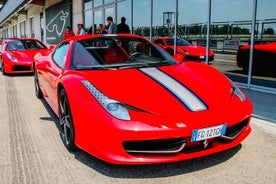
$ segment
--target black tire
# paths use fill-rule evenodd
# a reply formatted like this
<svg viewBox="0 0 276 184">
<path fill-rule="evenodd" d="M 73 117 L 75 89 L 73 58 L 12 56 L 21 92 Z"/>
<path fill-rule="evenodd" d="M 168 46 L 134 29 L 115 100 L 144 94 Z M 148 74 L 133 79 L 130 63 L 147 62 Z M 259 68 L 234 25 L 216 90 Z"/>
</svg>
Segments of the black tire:
<svg viewBox="0 0 276 184">
<path fill-rule="evenodd" d="M 249 68 L 249 67 L 244 65 L 244 66 L 241 67 L 244 73 L 244 74 L 248 74 Z"/>
<path fill-rule="evenodd" d="M 40 88 L 39 82 L 38 79 L 37 71 L 35 69 L 34 74 L 34 80 L 35 90 L 35 94 L 37 97 L 37 98 L 41 99 L 43 97 L 42 92 Z"/>
<path fill-rule="evenodd" d="M 67 149 L 72 150 L 76 150 L 77 148 L 74 141 L 75 139 L 75 135 L 74 130 L 73 121 L 72 117 L 69 102 L 66 93 L 64 89 L 62 89 L 60 90 L 59 101 L 59 118 L 60 134 L 63 142 Z"/>
<path fill-rule="evenodd" d="M 4 75 L 8 74 L 5 72 L 4 64 L 2 61 L 1 70 L 2 74 Z"/>
</svg>

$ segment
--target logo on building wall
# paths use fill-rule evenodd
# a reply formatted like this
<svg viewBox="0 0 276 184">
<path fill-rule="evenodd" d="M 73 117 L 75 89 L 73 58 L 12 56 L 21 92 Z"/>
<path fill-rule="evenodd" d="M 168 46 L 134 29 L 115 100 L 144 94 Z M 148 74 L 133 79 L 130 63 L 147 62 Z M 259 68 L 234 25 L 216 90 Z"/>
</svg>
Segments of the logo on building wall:
<svg viewBox="0 0 276 184">
<path fill-rule="evenodd" d="M 56 16 L 52 18 L 48 24 L 46 26 L 47 31 L 52 33 L 55 32 L 60 36 L 62 35 L 65 29 L 66 21 L 67 18 L 69 14 L 68 12 L 64 12 L 62 9 Z"/>
<path fill-rule="evenodd" d="M 56 44 L 62 40 L 63 38 L 63 34 L 67 26 L 70 26 L 71 22 L 71 18 L 70 13 L 71 15 L 71 10 L 70 1 L 66 0 L 68 1 L 63 1 L 59 3 L 54 5 L 55 6 L 50 7 L 45 10 L 46 18 L 46 42 L 49 44 Z"/>
</svg>

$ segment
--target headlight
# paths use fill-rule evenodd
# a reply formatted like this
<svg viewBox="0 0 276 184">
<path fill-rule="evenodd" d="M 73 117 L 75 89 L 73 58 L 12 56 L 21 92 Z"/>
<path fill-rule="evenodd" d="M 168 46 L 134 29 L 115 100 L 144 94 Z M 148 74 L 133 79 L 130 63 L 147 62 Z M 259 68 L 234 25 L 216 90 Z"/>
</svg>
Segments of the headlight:
<svg viewBox="0 0 276 184">
<path fill-rule="evenodd" d="M 190 53 L 190 52 L 184 49 L 180 49 L 187 55 L 191 54 Z"/>
<path fill-rule="evenodd" d="M 123 104 L 106 96 L 101 92 L 92 84 L 88 81 L 87 80 L 83 80 L 82 83 L 86 88 L 96 99 L 105 109 L 107 111 L 112 115 L 117 118 L 123 120 L 130 120 L 130 118 L 129 114 L 127 110 Z"/>
<path fill-rule="evenodd" d="M 238 97 L 239 97 L 240 100 L 244 102 L 245 100 L 246 102 L 246 96 L 244 94 L 235 83 L 231 82 L 232 87 L 231 89 L 232 91 L 231 92 L 232 96 L 234 94 Z"/>
<path fill-rule="evenodd" d="M 17 58 L 16 58 L 8 53 L 7 52 L 7 56 L 11 61 L 16 62 L 18 62 Z"/>
</svg>

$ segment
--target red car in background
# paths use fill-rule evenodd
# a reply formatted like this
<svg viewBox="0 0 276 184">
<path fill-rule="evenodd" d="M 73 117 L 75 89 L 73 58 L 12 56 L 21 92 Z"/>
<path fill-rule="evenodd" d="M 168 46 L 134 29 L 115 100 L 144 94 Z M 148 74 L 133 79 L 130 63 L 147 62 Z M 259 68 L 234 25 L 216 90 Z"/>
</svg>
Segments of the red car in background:
<svg viewBox="0 0 276 184">
<path fill-rule="evenodd" d="M 142 37 L 127 34 L 111 35 L 98 35 L 77 36 L 61 42 L 49 54 L 39 53 L 34 57 L 35 65 L 34 80 L 36 97 L 45 99 L 55 113 L 59 118 L 58 123 L 61 137 L 64 144 L 67 148 L 73 150 L 77 147 L 107 162 L 118 164 L 143 164 L 172 162 L 209 155 L 235 147 L 248 136 L 251 130 L 250 121 L 253 107 L 249 98 L 229 79 L 214 68 L 202 63 L 194 62 L 178 62 L 161 48 Z"/>
<path fill-rule="evenodd" d="M 33 71 L 33 59 L 34 55 L 38 52 L 48 52 L 48 48 L 40 41 L 34 38 L 15 38 L 11 39 L 7 39 L 2 41 L 0 50 L 0 62 L 1 70 L 3 75 L 7 74 L 26 73 L 32 73 Z"/>
<path fill-rule="evenodd" d="M 177 38 L 176 41 L 176 53 L 181 54 L 184 56 L 184 61 L 205 61 L 206 59 L 206 48 L 201 46 L 197 46 L 193 45 L 184 39 L 180 38 Z M 161 37 L 163 38 L 158 38 L 153 40 L 153 42 L 165 50 L 170 54 L 173 55 L 174 53 L 174 38 L 172 37 Z M 214 53 L 210 48 L 208 53 L 209 57 L 209 61 L 213 61 L 214 59 Z"/>
<path fill-rule="evenodd" d="M 276 42 L 270 42 L 272 43 L 260 44 L 256 44 L 254 45 L 253 66 L 252 70 L 254 73 L 270 75 L 276 76 Z M 243 69 L 243 71 L 248 72 L 249 61 L 250 49 L 250 45 L 243 45 L 238 48 L 237 54 L 236 58 L 238 67 L 239 67 Z"/>
</svg>

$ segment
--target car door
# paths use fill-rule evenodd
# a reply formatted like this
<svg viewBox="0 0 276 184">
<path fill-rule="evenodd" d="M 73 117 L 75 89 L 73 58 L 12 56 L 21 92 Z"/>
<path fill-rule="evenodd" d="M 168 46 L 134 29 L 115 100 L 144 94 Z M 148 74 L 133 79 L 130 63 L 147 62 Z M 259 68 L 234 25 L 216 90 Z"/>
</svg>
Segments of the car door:
<svg viewBox="0 0 276 184">
<path fill-rule="evenodd" d="M 65 42 L 61 44 L 60 44 L 53 53 L 52 56 L 52 62 L 49 62 L 44 74 L 45 87 L 45 91 L 47 95 L 48 101 L 55 111 L 57 114 L 58 110 L 58 106 L 57 87 L 58 81 L 65 69 L 66 63 L 67 53 L 68 55 L 69 42 Z"/>
</svg>

